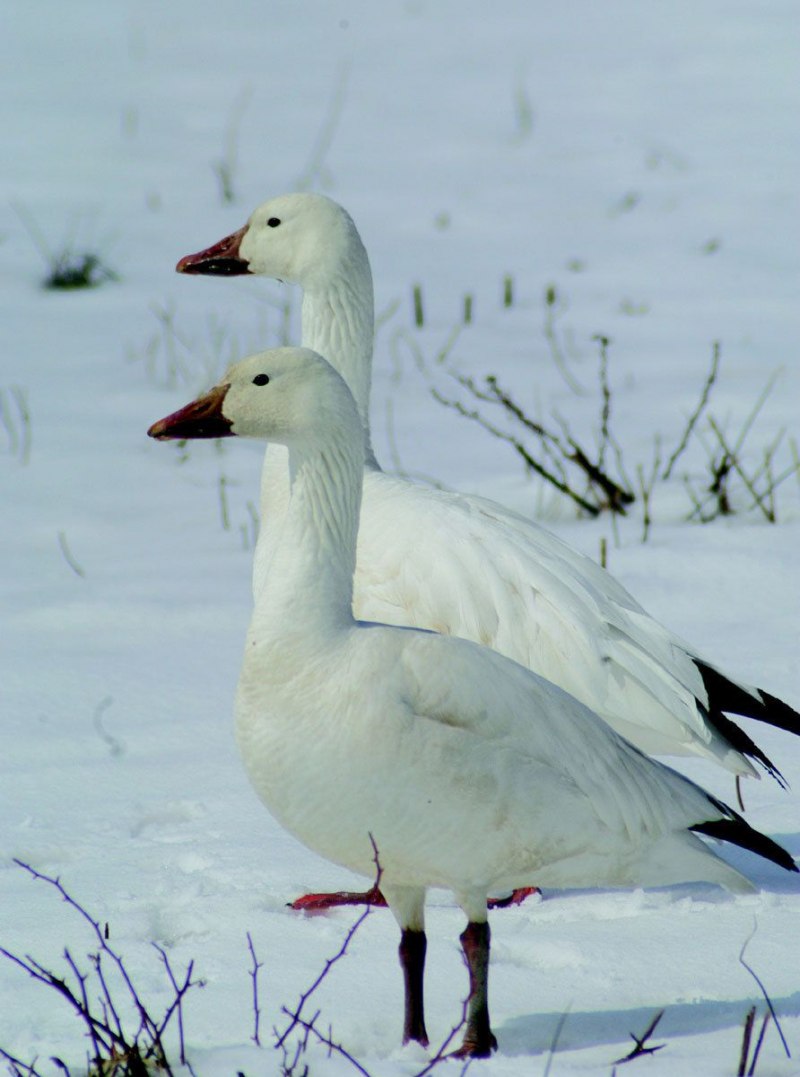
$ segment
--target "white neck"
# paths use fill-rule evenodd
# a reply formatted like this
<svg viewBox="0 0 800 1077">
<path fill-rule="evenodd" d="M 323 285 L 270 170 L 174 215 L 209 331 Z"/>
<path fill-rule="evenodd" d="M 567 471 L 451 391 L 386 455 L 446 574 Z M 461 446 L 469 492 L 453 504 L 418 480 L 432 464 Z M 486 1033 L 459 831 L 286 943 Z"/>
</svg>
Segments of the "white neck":
<svg viewBox="0 0 800 1077">
<path fill-rule="evenodd" d="M 374 461 L 371 448 L 369 421 L 369 410 L 374 329 L 373 290 L 371 271 L 366 252 L 357 235 L 351 238 L 351 249 L 338 272 L 322 280 L 306 283 L 302 306 L 302 344 L 322 354 L 342 376 L 354 397 L 365 432 L 367 461 Z"/>
<path fill-rule="evenodd" d="M 350 254 L 337 273 L 305 284 L 302 307 L 302 344 L 320 353 L 342 375 L 354 397 L 365 433 L 364 456 L 361 463 L 371 468 L 379 468 L 371 447 L 369 427 L 369 406 L 374 328 L 373 293 L 372 277 L 367 254 L 356 233 L 351 239 Z M 272 560 L 281 534 L 289 500 L 289 471 L 284 446 L 274 445 L 268 448 L 262 472 L 260 506 L 261 523 L 254 565 L 253 589 L 256 596 L 261 592 L 267 567 Z"/>
<path fill-rule="evenodd" d="M 357 534 L 363 475 L 363 446 L 353 417 L 352 429 L 341 428 L 322 445 L 314 444 L 303 449 L 293 448 L 289 454 L 289 502 L 260 586 L 257 591 L 253 627 L 275 633 L 285 632 L 288 628 L 306 631 L 352 623 L 352 597 Z"/>
</svg>

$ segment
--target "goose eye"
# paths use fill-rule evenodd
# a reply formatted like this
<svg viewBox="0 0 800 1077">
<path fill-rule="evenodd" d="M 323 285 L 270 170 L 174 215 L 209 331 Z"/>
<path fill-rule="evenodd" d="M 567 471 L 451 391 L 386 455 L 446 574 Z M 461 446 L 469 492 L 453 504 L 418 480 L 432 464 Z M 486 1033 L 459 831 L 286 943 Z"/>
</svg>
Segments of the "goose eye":
<svg viewBox="0 0 800 1077">
<path fill-rule="evenodd" d="M 269 227 L 274 228 L 278 227 L 281 223 L 281 219 L 274 217 L 268 218 L 267 224 Z"/>
<path fill-rule="evenodd" d="M 263 386 L 268 384 L 270 379 L 267 374 L 262 373 L 255 376 L 252 380 L 252 384 L 259 386 Z"/>
</svg>

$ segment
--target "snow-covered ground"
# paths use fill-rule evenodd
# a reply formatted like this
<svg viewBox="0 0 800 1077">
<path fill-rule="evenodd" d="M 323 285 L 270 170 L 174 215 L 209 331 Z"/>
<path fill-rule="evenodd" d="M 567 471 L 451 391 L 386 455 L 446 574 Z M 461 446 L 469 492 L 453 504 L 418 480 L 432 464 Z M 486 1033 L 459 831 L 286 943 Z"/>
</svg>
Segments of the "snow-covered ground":
<svg viewBox="0 0 800 1077">
<path fill-rule="evenodd" d="M 709 408 L 734 440 L 770 376 L 778 379 L 746 442 L 752 463 L 783 426 L 796 439 L 800 378 L 797 348 L 797 11 L 794 2 L 510 2 L 494 10 L 464 0 L 315 3 L 53 2 L 16 6 L 4 35 L 0 257 L 3 323 L 0 533 L 4 568 L 0 945 L 59 969 L 64 945 L 82 957 L 93 944 L 73 910 L 11 862 L 15 856 L 60 879 L 109 931 L 154 1012 L 172 997 L 151 940 L 207 981 L 184 1005 L 188 1055 L 198 1075 L 279 1072 L 269 1030 L 340 945 L 354 912 L 306 918 L 284 907 L 298 892 L 358 882 L 308 853 L 274 825 L 248 787 L 232 741 L 232 699 L 249 607 L 252 518 L 261 453 L 254 444 L 192 445 L 186 454 L 145 438 L 149 423 L 188 400 L 230 358 L 280 339 L 284 289 L 257 281 L 177 278 L 174 261 L 237 228 L 257 202 L 308 181 L 349 207 L 372 255 L 379 312 L 392 312 L 378 335 L 373 406 L 376 451 L 384 462 L 545 515 L 550 526 L 594 557 L 606 535 L 611 568 L 647 607 L 721 665 L 797 705 L 800 506 L 796 476 L 778 490 L 778 526 L 752 511 L 704 526 L 684 522 L 689 503 L 679 476 L 654 491 L 652 536 L 643 546 L 639 510 L 613 534 L 608 519 L 588 523 L 524 476 L 512 451 L 432 400 L 408 339 L 432 365 L 471 293 L 475 312 L 450 355 L 464 372 L 498 374 L 533 414 L 559 412 L 588 444 L 598 426 L 596 333 L 609 335 L 614 429 L 630 471 L 650 466 L 657 431 L 671 450 L 698 398 L 717 339 L 723 362 Z M 763 888 L 756 897 L 736 899 L 710 889 L 562 895 L 493 915 L 492 1006 L 501 1051 L 473 1069 L 497 1076 L 542 1073 L 559 1016 L 568 1013 L 550 1073 L 606 1073 L 662 1007 L 658 1054 L 630 1065 L 651 1075 L 734 1073 L 745 1012 L 761 995 L 737 956 L 757 923 L 747 956 L 771 995 L 794 1059 L 787 1061 L 774 1027 L 767 1030 L 758 1075 L 800 1073 L 799 890 L 796 880 L 744 856 L 736 859 Z M 320 990 L 317 1003 L 340 1041 L 375 1075 L 413 1074 L 425 1065 L 422 1051 L 398 1049 L 402 1011 L 395 925 L 386 912 L 373 913 Z M 77 1071 L 89 1047 L 67 1006 L 8 962 L 0 962 L 0 1047 L 51 1072 L 56 1054 Z M 445 894 L 434 894 L 429 924 L 428 1026 L 436 1043 L 457 1019 L 467 984 L 456 937 L 464 925 Z M 760 727 L 751 731 L 793 785 L 746 784 L 749 820 L 800 854 L 800 742 Z M 31 217 L 53 249 L 71 237 L 76 251 L 97 250 L 121 278 L 91 291 L 45 292 L 38 286 L 46 268 L 30 235 Z M 547 287 L 557 289 L 557 328 L 585 396 L 565 385 L 543 331 Z M 247 931 L 261 962 L 263 1049 L 254 1046 Z M 733 783 L 709 766 L 688 762 L 680 767 L 729 800 Z M 212 164 L 233 154 L 234 203 L 223 204 Z M 350 1063 L 310 1047 L 312 1073 L 353 1073 Z M 412 328 L 411 284 L 421 284 L 427 324 Z M 705 453 L 695 440 L 684 462 L 701 486 Z M 514 276 L 515 306 L 502 309 L 502 278 Z M 775 470 L 792 462 L 787 444 Z"/>
</svg>

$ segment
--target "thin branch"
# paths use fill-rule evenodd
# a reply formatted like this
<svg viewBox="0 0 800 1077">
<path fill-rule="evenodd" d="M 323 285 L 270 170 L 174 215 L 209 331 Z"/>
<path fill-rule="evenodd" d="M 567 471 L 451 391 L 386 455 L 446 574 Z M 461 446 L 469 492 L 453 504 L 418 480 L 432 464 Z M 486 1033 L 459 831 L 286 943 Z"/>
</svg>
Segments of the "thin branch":
<svg viewBox="0 0 800 1077">
<path fill-rule="evenodd" d="M 545 1068 L 541 1077 L 549 1077 L 550 1072 L 557 1048 L 562 1032 L 569 1014 L 569 1007 L 559 1017 L 554 1030 L 549 1047 Z"/>
<path fill-rule="evenodd" d="M 65 999 L 81 1018 L 88 1029 L 94 1051 L 93 1063 L 98 1072 L 111 1062 L 130 1077 L 146 1073 L 146 1059 L 152 1058 L 169 1077 L 172 1073 L 163 1045 L 162 1037 L 173 1015 L 177 1013 L 177 1017 L 181 1063 L 185 1064 L 182 1000 L 191 986 L 203 986 L 203 981 L 193 981 L 193 961 L 188 964 L 183 984 L 177 982 L 165 951 L 157 946 L 175 996 L 159 1023 L 150 1015 L 141 1000 L 120 955 L 108 944 L 107 924 L 104 929 L 67 891 L 58 879 L 44 875 L 16 858 L 15 863 L 29 873 L 34 879 L 46 882 L 58 891 L 64 901 L 91 927 L 98 945 L 98 951 L 88 955 L 101 987 L 99 1001 L 103 1016 L 101 1020 L 92 1011 L 87 985 L 87 976 L 80 969 L 67 948 L 64 952 L 64 959 L 78 986 L 78 995 L 65 980 L 51 972 L 28 955 L 23 959 L 1 948 L 0 953 L 37 980 L 52 988 Z M 103 954 L 111 961 L 127 991 L 130 1001 L 139 1021 L 138 1027 L 132 1039 L 125 1033 L 119 1011 L 115 1005 L 102 962 Z M 138 1039 L 144 1034 L 147 1038 L 144 1055 Z"/>
<path fill-rule="evenodd" d="M 569 369 L 566 357 L 559 341 L 556 329 L 556 313 L 562 309 L 555 285 L 550 284 L 545 291 L 545 320 L 543 329 L 554 363 L 568 386 L 577 395 L 585 395 L 585 389 L 572 374 Z"/>
<path fill-rule="evenodd" d="M 629 1034 L 635 1045 L 632 1049 L 629 1054 L 615 1061 L 614 1065 L 620 1065 L 628 1062 L 645 1055 L 651 1055 L 664 1048 L 667 1044 L 661 1044 L 648 1047 L 647 1042 L 652 1035 L 664 1014 L 665 1010 L 661 1010 L 656 1014 L 648 1027 L 641 1037 L 633 1033 Z"/>
<path fill-rule="evenodd" d="M 757 1064 L 764 1038 L 767 1027 L 770 1020 L 770 1014 L 768 1010 L 764 1015 L 761 1026 L 758 1039 L 755 1046 L 750 1067 L 749 1066 L 747 1077 L 754 1077 Z"/>
<path fill-rule="evenodd" d="M 670 457 L 666 466 L 661 476 L 662 480 L 668 480 L 677 461 L 686 448 L 697 423 L 708 402 L 709 396 L 718 374 L 720 359 L 720 343 L 714 341 L 711 368 L 702 389 L 700 400 L 697 406 L 690 416 L 680 441 Z"/>
<path fill-rule="evenodd" d="M 751 966 L 745 961 L 744 956 L 746 949 L 758 930 L 758 923 L 754 918 L 754 924 L 753 929 L 748 937 L 743 944 L 739 954 L 739 962 L 750 974 L 758 986 L 763 996 L 776 1027 L 787 1058 L 792 1057 L 777 1016 L 774 1007 L 763 983 Z"/>
<path fill-rule="evenodd" d="M 35 1067 L 37 1059 L 29 1063 L 24 1062 L 0 1047 L 0 1057 L 7 1061 L 11 1067 L 9 1071 L 13 1077 L 44 1077 Z M 53 1059 L 57 1063 L 61 1060 Z M 62 1062 L 61 1066 L 66 1070 Z"/>
<path fill-rule="evenodd" d="M 58 543 L 65 560 L 74 573 L 81 578 L 85 578 L 86 572 L 75 559 L 69 547 L 64 530 L 61 530 L 57 532 Z"/>
<path fill-rule="evenodd" d="M 362 1077 L 371 1077 L 369 1071 L 341 1044 L 331 1038 L 330 1029 L 328 1034 L 320 1032 L 315 1023 L 320 1013 L 316 1013 L 310 1022 L 303 1018 L 297 1013 L 293 1013 L 284 1006 L 281 1011 L 292 1018 L 293 1024 L 299 1026 L 316 1038 L 318 1042 L 327 1047 L 329 1054 L 335 1053 L 346 1059 Z"/>
<path fill-rule="evenodd" d="M 263 967 L 263 963 L 258 962 L 252 938 L 249 930 L 246 935 L 249 950 L 252 960 L 252 967 L 250 973 L 252 984 L 253 1007 L 254 1019 L 254 1030 L 251 1038 L 257 1046 L 261 1046 L 259 1030 L 260 1022 L 260 1012 L 258 988 L 258 976 L 259 970 Z"/>
<path fill-rule="evenodd" d="M 454 1024 L 444 1039 L 439 1046 L 436 1052 L 429 1060 L 422 1070 L 415 1073 L 412 1077 L 425 1077 L 441 1062 L 448 1057 L 449 1047 L 462 1028 L 466 1025 L 469 1000 L 469 994 L 462 1002 L 462 1010 L 460 1020 Z"/>
<path fill-rule="evenodd" d="M 496 427 L 476 410 L 468 410 L 460 402 L 446 398 L 431 386 L 430 391 L 436 400 L 445 406 L 455 410 L 464 417 L 473 420 L 494 436 L 512 446 L 528 467 L 570 498 L 592 517 L 599 515 L 600 509 L 575 492 L 565 483 L 532 457 L 523 444 L 517 439 Z"/>
<path fill-rule="evenodd" d="M 293 1010 L 283 1007 L 283 1011 L 290 1017 L 290 1023 L 284 1031 L 279 1033 L 277 1029 L 273 1029 L 276 1047 L 282 1048 L 288 1037 L 298 1025 L 306 1027 L 301 1018 L 303 1009 L 309 1000 L 315 993 L 329 973 L 331 968 L 345 956 L 351 941 L 358 930 L 363 923 L 373 911 L 373 905 L 367 905 L 363 911 L 349 929 L 337 952 L 325 961 L 323 968 L 310 986 L 300 994 L 298 1001 Z M 371 833 L 369 838 L 373 851 L 373 861 L 376 867 L 375 887 L 379 889 L 382 876 L 382 870 L 379 859 L 377 847 Z"/>
</svg>

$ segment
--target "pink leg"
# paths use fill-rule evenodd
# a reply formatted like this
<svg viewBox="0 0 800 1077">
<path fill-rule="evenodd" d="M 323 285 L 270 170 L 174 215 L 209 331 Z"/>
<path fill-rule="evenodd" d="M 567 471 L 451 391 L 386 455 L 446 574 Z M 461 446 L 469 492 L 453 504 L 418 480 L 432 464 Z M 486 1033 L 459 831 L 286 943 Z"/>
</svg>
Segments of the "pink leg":
<svg viewBox="0 0 800 1077">
<path fill-rule="evenodd" d="M 373 886 L 369 891 L 361 892 L 311 893 L 300 897 L 289 904 L 292 909 L 309 912 L 322 911 L 330 908 L 347 905 L 368 905 L 376 907 L 386 907 L 387 903 L 377 886 Z"/>
<path fill-rule="evenodd" d="M 515 890 L 508 897 L 502 898 L 489 898 L 487 901 L 487 907 L 491 909 L 498 908 L 504 908 L 521 904 L 530 896 L 542 893 L 538 887 L 524 887 Z"/>
<path fill-rule="evenodd" d="M 375 886 L 364 892 L 310 893 L 302 896 L 289 903 L 289 907 L 298 911 L 315 912 L 346 905 L 369 905 L 375 907 L 387 907 L 386 901 L 379 889 Z M 530 896 L 541 892 L 535 887 L 526 887 L 514 890 L 509 897 L 488 900 L 487 907 L 491 909 L 508 907 L 521 904 Z"/>
</svg>

